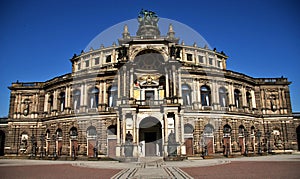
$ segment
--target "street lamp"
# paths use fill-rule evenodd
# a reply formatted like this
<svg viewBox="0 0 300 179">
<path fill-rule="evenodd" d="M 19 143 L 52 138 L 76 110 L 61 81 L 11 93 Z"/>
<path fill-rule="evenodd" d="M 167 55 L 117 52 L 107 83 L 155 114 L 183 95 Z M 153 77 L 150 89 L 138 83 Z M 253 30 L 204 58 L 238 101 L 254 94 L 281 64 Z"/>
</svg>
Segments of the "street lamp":
<svg viewBox="0 0 300 179">
<path fill-rule="evenodd" d="M 57 136 L 54 134 L 53 133 L 52 138 L 54 142 L 54 146 L 53 157 L 57 158 L 55 157 L 57 157 L 56 150 L 56 144 Z"/>
<path fill-rule="evenodd" d="M 45 137 L 42 133 L 40 137 L 41 143 L 41 158 L 43 158 L 44 150 L 44 149 L 43 145 L 45 140 Z"/>
<path fill-rule="evenodd" d="M 247 140 L 248 136 L 248 132 L 245 128 L 244 132 L 245 138 L 245 151 L 244 155 L 247 156 L 248 154 L 248 141 Z"/>
<path fill-rule="evenodd" d="M 76 158 L 75 147 L 73 143 L 72 144 L 72 157 L 74 161 Z"/>
<path fill-rule="evenodd" d="M 31 157 L 35 156 L 35 140 L 34 133 L 31 137 L 32 148 L 31 153 Z"/>
<path fill-rule="evenodd" d="M 261 146 L 260 141 L 261 133 L 259 129 L 258 128 L 256 135 L 256 136 L 258 139 L 258 154 L 261 154 Z"/>
<path fill-rule="evenodd" d="M 270 140 L 271 134 L 269 130 L 268 129 L 266 133 L 267 141 L 267 145 L 268 149 L 267 150 L 269 154 L 271 153 Z"/>
<path fill-rule="evenodd" d="M 227 156 L 227 158 L 230 154 L 230 139 L 231 129 L 229 125 L 225 125 L 223 129 L 224 137 L 224 144 L 225 150 L 224 148 L 225 156 Z"/>
<path fill-rule="evenodd" d="M 94 147 L 94 157 L 97 158 L 98 154 L 98 141 L 96 141 L 96 143 Z"/>
</svg>

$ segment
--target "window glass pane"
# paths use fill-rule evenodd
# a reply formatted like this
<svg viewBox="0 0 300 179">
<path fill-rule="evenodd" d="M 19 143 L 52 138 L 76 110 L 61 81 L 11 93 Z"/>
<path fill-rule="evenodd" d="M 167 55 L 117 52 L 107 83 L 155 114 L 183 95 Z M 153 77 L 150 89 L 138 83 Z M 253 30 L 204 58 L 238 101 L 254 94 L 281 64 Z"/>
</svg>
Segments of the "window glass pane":
<svg viewBox="0 0 300 179">
<path fill-rule="evenodd" d="M 98 65 L 99 63 L 99 57 L 97 58 L 95 58 L 95 65 Z"/>
</svg>

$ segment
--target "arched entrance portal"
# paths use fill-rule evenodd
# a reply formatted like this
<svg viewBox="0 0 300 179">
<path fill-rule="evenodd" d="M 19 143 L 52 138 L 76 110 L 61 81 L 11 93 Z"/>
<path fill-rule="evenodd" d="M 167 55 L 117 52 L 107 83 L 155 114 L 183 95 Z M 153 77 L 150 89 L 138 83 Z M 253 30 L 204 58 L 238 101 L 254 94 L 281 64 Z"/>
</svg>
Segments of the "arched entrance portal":
<svg viewBox="0 0 300 179">
<path fill-rule="evenodd" d="M 297 136 L 298 152 L 299 150 L 300 152 L 300 125 L 299 125 L 296 130 Z"/>
<path fill-rule="evenodd" d="M 0 156 L 3 156 L 4 154 L 4 150 L 5 146 L 4 148 L 5 142 L 5 134 L 1 129 L 0 131 Z"/>
<path fill-rule="evenodd" d="M 140 123 L 139 128 L 139 138 L 140 152 L 142 156 L 162 156 L 162 126 L 159 120 L 153 117 L 148 117 L 143 119 Z"/>
</svg>

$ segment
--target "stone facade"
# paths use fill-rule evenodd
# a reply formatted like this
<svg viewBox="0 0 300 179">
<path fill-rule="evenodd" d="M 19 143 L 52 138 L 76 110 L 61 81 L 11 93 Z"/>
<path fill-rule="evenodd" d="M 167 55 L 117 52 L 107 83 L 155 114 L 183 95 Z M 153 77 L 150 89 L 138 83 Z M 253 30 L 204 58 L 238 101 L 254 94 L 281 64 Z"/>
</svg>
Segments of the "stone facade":
<svg viewBox="0 0 300 179">
<path fill-rule="evenodd" d="M 228 57 L 222 52 L 217 52 L 206 47 L 188 46 L 183 43 L 179 44 L 171 24 L 167 36 L 162 36 L 157 25 L 158 17 L 143 12 L 138 19 L 140 24 L 137 36 L 130 36 L 126 25 L 118 46 L 103 47 L 76 55 L 71 59 L 73 72 L 44 82 L 21 83 L 13 83 L 9 88 L 11 92 L 8 123 L 5 129 L 5 155 L 87 156 L 92 157 L 102 154 L 113 158 L 155 156 L 167 157 L 172 156 L 179 156 L 210 155 L 219 153 L 224 155 L 268 152 L 283 150 L 298 150 L 296 129 L 299 129 L 299 120 L 292 113 L 288 78 L 255 78 L 226 69 L 226 61 Z"/>
</svg>

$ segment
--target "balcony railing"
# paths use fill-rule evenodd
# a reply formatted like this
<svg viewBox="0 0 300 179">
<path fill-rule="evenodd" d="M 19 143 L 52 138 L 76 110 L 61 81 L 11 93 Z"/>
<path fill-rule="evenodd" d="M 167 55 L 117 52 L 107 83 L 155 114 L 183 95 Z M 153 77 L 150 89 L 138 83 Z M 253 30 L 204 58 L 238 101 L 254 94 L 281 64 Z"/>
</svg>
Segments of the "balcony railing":
<svg viewBox="0 0 300 179">
<path fill-rule="evenodd" d="M 138 105 L 149 106 L 154 106 L 164 104 L 164 100 L 136 100 L 136 102 L 134 102 Z"/>
</svg>

